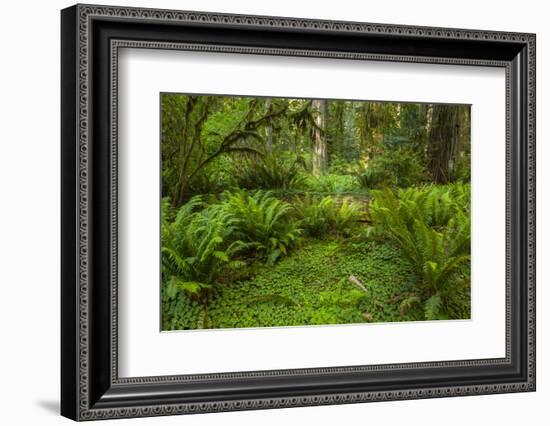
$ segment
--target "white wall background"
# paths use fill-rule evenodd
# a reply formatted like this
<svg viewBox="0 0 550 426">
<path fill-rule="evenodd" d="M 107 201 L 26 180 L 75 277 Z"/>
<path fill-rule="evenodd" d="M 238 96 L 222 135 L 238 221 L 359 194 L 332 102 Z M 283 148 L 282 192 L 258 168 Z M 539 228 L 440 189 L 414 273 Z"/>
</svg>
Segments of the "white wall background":
<svg viewBox="0 0 550 426">
<path fill-rule="evenodd" d="M 59 9 L 73 4 L 66 1 L 52 0 L 47 2 L 31 1 L 12 2 L 2 5 L 0 87 L 0 189 L 3 201 L 0 207 L 0 380 L 1 422 L 6 425 L 33 424 L 47 425 L 68 424 L 68 420 L 58 416 L 59 392 L 59 180 Z M 149 0 L 115 1 L 103 0 L 102 4 L 110 4 L 195 10 L 436 26 L 533 32 L 537 33 L 538 181 L 538 229 L 537 233 L 538 255 L 538 389 L 535 393 L 349 405 L 146 419 L 118 420 L 119 424 L 159 424 L 215 425 L 299 424 L 304 422 L 320 425 L 351 423 L 461 426 L 483 422 L 502 425 L 545 424 L 550 398 L 550 337 L 549 293 L 546 286 L 550 277 L 550 227 L 546 218 L 550 217 L 550 169 L 544 165 L 550 160 L 550 150 L 547 144 L 550 128 L 545 119 L 550 113 L 550 99 L 547 80 L 550 73 L 550 34 L 544 2 L 539 0 L 509 1 L 488 1 L 464 0 L 452 3 L 428 0 L 358 1 L 281 0 L 266 2 L 247 0 Z"/>
</svg>

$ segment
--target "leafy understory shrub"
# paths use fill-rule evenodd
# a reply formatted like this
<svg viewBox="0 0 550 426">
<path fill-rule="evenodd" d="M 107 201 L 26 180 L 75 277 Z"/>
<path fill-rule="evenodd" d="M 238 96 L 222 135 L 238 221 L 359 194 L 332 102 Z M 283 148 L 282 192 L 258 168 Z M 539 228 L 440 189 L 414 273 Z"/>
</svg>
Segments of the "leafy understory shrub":
<svg viewBox="0 0 550 426">
<path fill-rule="evenodd" d="M 329 233 L 333 233 L 337 235 L 350 235 L 356 226 L 360 216 L 360 206 L 349 198 L 345 197 L 339 205 L 333 197 L 327 196 L 322 198 L 306 194 L 303 198 L 297 197 L 293 204 L 296 217 L 300 221 L 300 225 L 309 236 L 316 237 L 322 236 Z"/>
<path fill-rule="evenodd" d="M 423 161 L 419 154 L 415 150 L 404 147 L 398 147 L 387 150 L 371 159 L 368 163 L 360 162 L 357 167 L 355 176 L 358 183 L 361 187 L 371 189 L 385 186 L 406 187 L 419 184 L 427 180 L 427 172 Z"/>
<path fill-rule="evenodd" d="M 305 185 L 307 189 L 314 192 L 333 193 L 339 193 L 354 192 L 359 188 L 353 175 L 324 174 L 317 177 L 310 175 L 305 179 Z"/>
<path fill-rule="evenodd" d="M 469 292 L 470 234 L 470 215 L 469 208 L 454 199 L 455 189 L 450 188 L 430 187 L 432 188 L 399 190 L 395 192 L 388 189 L 372 192 L 373 200 L 370 206 L 370 214 L 373 224 L 371 235 L 387 238 L 395 244 L 412 266 L 418 278 L 417 294 L 422 303 L 426 319 L 462 318 L 469 309 L 469 300 L 465 300 Z M 418 301 L 413 298 L 402 302 L 405 310 Z M 457 191 L 465 194 L 466 188 L 462 188 Z"/>
<path fill-rule="evenodd" d="M 222 204 L 233 219 L 234 230 L 237 237 L 247 245 L 248 249 L 254 250 L 255 254 L 273 264 L 282 256 L 287 254 L 288 249 L 295 244 L 302 230 L 295 221 L 290 220 L 291 205 L 276 198 L 269 192 L 257 191 L 251 195 L 245 191 L 241 190 L 233 193 L 226 192 Z"/>
</svg>

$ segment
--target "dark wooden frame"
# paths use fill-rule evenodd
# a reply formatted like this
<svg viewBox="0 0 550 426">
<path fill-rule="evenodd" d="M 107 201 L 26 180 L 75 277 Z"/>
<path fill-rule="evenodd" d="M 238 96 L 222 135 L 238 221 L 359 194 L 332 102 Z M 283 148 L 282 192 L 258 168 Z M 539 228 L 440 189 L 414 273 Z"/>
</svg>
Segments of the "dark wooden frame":
<svg viewBox="0 0 550 426">
<path fill-rule="evenodd" d="M 61 120 L 62 199 L 61 368 L 61 414 L 76 420 L 267 408 L 526 391 L 535 391 L 535 35 L 528 34 L 235 15 L 82 5 L 76 5 L 61 12 L 62 115 Z M 116 80 L 117 48 L 134 47 L 228 51 L 232 52 L 345 58 L 352 60 L 376 60 L 494 66 L 505 68 L 507 77 L 507 218 L 506 222 L 507 336 L 506 358 L 373 366 L 329 366 L 321 369 L 283 370 L 187 376 L 119 378 L 117 373 L 116 200 Z"/>
</svg>

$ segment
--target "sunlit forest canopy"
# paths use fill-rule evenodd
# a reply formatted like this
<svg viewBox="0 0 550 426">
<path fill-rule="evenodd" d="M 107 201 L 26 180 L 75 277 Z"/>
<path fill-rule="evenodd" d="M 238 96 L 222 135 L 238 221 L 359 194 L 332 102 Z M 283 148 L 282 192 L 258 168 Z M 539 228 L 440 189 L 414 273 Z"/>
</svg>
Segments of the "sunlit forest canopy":
<svg viewBox="0 0 550 426">
<path fill-rule="evenodd" d="M 161 234 L 162 246 L 162 330 L 287 326 L 460 319 L 470 318 L 470 106 L 464 105 L 322 99 L 309 99 L 175 94 L 161 93 L 162 194 Z"/>
<path fill-rule="evenodd" d="M 195 194 L 220 192 L 233 186 L 243 187 L 256 186 L 257 182 L 246 182 L 252 172 L 261 173 L 260 167 L 250 167 L 254 164 L 280 169 L 280 181 L 269 184 L 282 189 L 307 189 L 307 178 L 327 176 L 326 181 L 338 181 L 345 188 L 345 175 L 351 188 L 351 176 L 361 188 L 390 185 L 403 187 L 426 182 L 444 184 L 459 180 L 468 182 L 470 170 L 470 105 L 378 102 L 338 100 L 189 95 L 162 93 L 161 98 L 162 128 L 162 192 L 176 207 Z"/>
</svg>

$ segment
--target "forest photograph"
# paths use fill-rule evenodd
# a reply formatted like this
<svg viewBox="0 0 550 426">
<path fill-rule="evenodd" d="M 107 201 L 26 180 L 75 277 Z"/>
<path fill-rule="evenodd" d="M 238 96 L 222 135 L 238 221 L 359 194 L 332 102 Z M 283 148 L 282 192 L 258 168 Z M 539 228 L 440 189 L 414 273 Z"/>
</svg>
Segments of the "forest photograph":
<svg viewBox="0 0 550 426">
<path fill-rule="evenodd" d="M 161 148 L 161 330 L 181 330 L 276 327 L 471 319 L 470 258 L 471 203 L 470 192 L 470 105 L 353 100 L 258 97 L 160 93 Z"/>
</svg>

